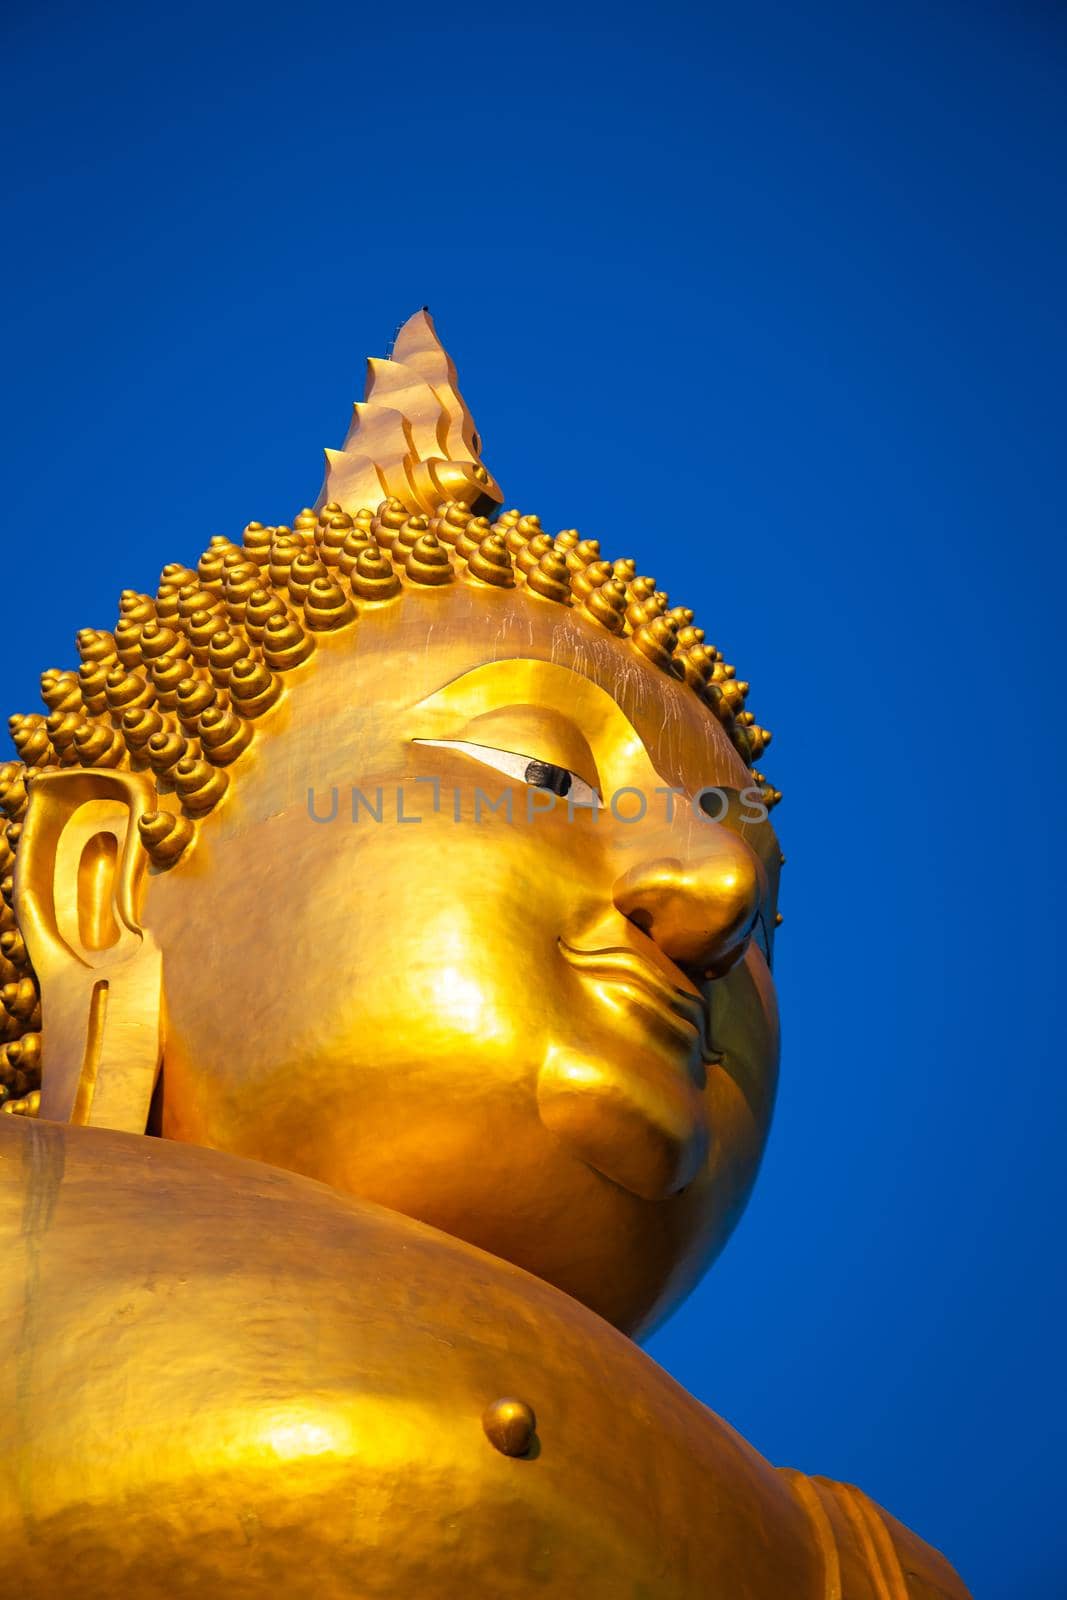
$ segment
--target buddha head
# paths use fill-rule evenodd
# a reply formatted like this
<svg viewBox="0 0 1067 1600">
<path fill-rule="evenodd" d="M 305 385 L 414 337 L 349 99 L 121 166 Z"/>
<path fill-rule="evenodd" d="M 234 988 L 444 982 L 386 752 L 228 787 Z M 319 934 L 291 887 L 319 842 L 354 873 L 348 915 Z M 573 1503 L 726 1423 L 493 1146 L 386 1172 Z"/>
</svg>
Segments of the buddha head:
<svg viewBox="0 0 1067 1600">
<path fill-rule="evenodd" d="M 535 516 L 503 512 L 451 365 L 424 311 L 402 328 L 389 361 L 374 361 L 344 449 L 329 453 L 321 500 L 286 526 L 248 525 L 237 539 L 214 538 L 195 567 L 167 566 L 155 596 L 124 592 L 116 627 L 79 633 L 80 669 L 42 675 L 46 714 L 10 719 L 19 760 L 0 768 L 0 802 L 9 823 L 0 852 L 0 1091 L 6 1112 L 186 1141 L 303 1174 L 350 1196 L 410 1215 L 545 1278 L 632 1334 L 648 1330 L 689 1290 L 727 1239 L 750 1193 L 770 1122 L 778 1040 L 770 961 L 780 854 L 767 814 L 778 796 L 755 767 L 769 736 L 745 709 L 746 689 L 692 619 L 629 560 L 605 560 L 596 540 L 544 532 Z"/>
</svg>

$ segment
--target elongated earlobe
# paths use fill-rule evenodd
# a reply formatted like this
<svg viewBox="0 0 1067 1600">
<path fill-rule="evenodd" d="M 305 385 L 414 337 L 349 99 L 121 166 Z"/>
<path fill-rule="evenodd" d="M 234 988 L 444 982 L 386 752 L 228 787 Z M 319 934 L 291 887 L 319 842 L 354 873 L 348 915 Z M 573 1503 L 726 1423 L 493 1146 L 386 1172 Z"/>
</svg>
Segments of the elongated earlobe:
<svg viewBox="0 0 1067 1600">
<path fill-rule="evenodd" d="M 146 777 L 110 769 L 43 771 L 32 780 L 16 871 L 14 908 L 40 986 L 42 1015 L 42 1078 L 40 1116 L 53 1120 L 144 1133 L 162 1054 L 162 960 L 154 939 L 138 922 L 149 859 L 139 824 L 158 804 L 154 786 Z"/>
</svg>

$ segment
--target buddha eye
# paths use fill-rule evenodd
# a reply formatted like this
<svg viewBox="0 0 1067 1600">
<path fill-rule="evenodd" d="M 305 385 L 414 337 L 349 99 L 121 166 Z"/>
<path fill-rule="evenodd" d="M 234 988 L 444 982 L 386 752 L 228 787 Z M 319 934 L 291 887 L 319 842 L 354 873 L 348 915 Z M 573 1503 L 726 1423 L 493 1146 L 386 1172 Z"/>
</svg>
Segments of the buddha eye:
<svg viewBox="0 0 1067 1600">
<path fill-rule="evenodd" d="M 582 781 L 568 769 L 543 761 L 531 759 L 525 768 L 524 781 L 531 786 L 545 789 L 562 797 L 569 793 L 574 783 Z"/>
<path fill-rule="evenodd" d="M 451 749 L 464 754 L 512 779 L 533 787 L 545 789 L 568 800 L 569 804 L 594 808 L 600 804 L 600 798 L 596 790 L 576 772 L 538 757 L 458 740 L 414 739 L 415 744 Z"/>
</svg>

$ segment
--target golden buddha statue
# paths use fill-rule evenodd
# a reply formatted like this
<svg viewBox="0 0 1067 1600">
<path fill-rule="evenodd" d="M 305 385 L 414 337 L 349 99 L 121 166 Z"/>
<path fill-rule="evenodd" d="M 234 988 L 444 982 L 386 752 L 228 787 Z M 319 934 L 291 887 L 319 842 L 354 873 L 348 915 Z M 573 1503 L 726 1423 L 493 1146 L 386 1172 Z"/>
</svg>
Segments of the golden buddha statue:
<svg viewBox="0 0 1067 1600">
<path fill-rule="evenodd" d="M 46 714 L 11 719 L 18 760 L 1 768 L 0 1077 L 0 1301 L 6 1357 L 0 1379 L 0 1597 L 145 1597 L 638 1600 L 930 1600 L 967 1594 L 947 1563 L 854 1488 L 773 1468 L 632 1342 L 677 1305 L 722 1247 L 753 1185 L 774 1099 L 778 1032 L 770 965 L 780 853 L 767 813 L 779 796 L 755 768 L 769 737 L 745 708 L 747 687 L 657 584 L 572 530 L 550 537 L 533 516 L 504 512 L 448 358 L 421 312 L 371 370 L 344 449 L 331 453 L 318 509 L 211 542 L 195 569 L 168 565 L 155 597 L 125 591 L 115 629 L 79 633 L 80 669 L 42 675 Z"/>
</svg>

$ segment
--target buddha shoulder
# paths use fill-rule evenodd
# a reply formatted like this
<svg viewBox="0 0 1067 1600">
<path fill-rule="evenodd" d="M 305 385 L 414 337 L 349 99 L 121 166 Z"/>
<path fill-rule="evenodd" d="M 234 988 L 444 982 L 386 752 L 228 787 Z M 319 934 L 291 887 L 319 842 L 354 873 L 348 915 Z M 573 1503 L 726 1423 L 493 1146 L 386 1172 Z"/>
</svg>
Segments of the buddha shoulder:
<svg viewBox="0 0 1067 1600">
<path fill-rule="evenodd" d="M 316 1182 L 214 1152 L 114 1133 L 4 1117 L 0 1131 L 0 1322 L 7 1355 L 0 1378 L 0 1597 L 215 1596 L 485 1596 L 506 1600 L 536 1593 L 607 1600 L 692 1600 L 719 1592 L 744 1600 L 863 1595 L 966 1596 L 947 1564 L 853 1491 L 777 1472 L 619 1333 L 574 1301 L 518 1269 L 401 1216 L 344 1199 Z M 495 1405 L 512 1397 L 536 1414 L 535 1433 L 524 1410 Z"/>
</svg>

